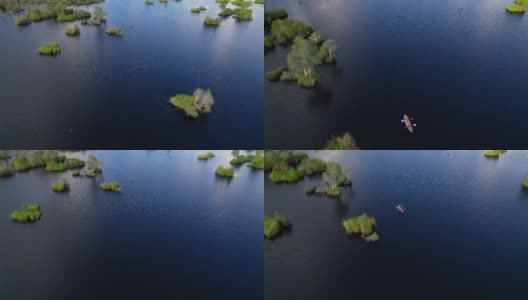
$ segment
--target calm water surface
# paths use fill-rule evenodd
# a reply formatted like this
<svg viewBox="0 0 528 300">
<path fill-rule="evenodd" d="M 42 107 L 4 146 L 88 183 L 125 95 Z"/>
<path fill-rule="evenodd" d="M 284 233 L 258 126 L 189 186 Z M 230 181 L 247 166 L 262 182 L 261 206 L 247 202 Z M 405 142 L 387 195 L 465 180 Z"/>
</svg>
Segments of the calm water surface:
<svg viewBox="0 0 528 300">
<path fill-rule="evenodd" d="M 528 171 L 528 152 L 510 151 L 497 160 L 484 158 L 481 151 L 362 151 L 358 152 L 311 152 L 312 156 L 334 161 L 352 169 L 352 187 L 344 190 L 340 199 L 305 195 L 303 189 L 307 185 L 322 184 L 321 177 L 316 177 L 294 184 L 275 184 L 265 178 L 265 212 L 268 216 L 276 210 L 285 214 L 293 224 L 292 229 L 274 240 L 264 242 L 265 264 L 265 299 L 420 299 L 523 299 L 528 292 L 525 282 L 528 265 L 526 254 L 528 247 L 528 192 L 521 190 L 521 182 Z M 341 224 L 342 219 L 358 215 L 364 212 L 376 217 L 380 239 L 376 244 L 368 244 L 356 236 L 347 236 Z M 394 207 L 401 202 L 408 208 L 406 214 L 399 214 Z"/>
<path fill-rule="evenodd" d="M 96 156 L 103 161 L 103 174 L 95 179 L 71 177 L 70 173 L 50 174 L 43 170 L 35 170 L 0 180 L 0 241 L 0 299 L 95 299 L 100 297 L 122 299 L 136 296 L 146 300 L 154 297 L 172 295 L 171 299 L 225 299 L 263 299 L 263 246 L 262 241 L 263 173 L 243 166 L 236 169 L 236 175 L 231 181 L 215 178 L 214 170 L 218 164 L 228 164 L 230 157 L 229 151 L 214 151 L 218 156 L 208 161 L 197 161 L 197 151 L 95 151 Z M 42 212 L 41 220 L 33 224 L 13 223 L 9 217 L 11 212 L 29 203 L 40 204 Z M 123 187 L 120 193 L 103 192 L 98 186 L 102 181 L 119 181 Z M 70 182 L 71 190 L 66 193 L 54 193 L 50 186 L 52 182 L 65 178 Z M 134 183 L 129 182 L 130 175 L 136 178 Z M 86 157 L 90 152 L 81 155 Z"/>
<path fill-rule="evenodd" d="M 230 148 L 263 148 L 263 64 L 262 59 L 263 5 L 253 5 L 253 21 L 239 22 L 231 18 L 225 19 L 218 28 L 207 28 L 202 23 L 206 15 L 216 16 L 220 9 L 214 0 L 187 1 L 162 3 L 156 0 L 154 5 L 147 5 L 142 1 L 109 0 L 100 4 L 108 14 L 106 27 L 122 27 L 124 33 L 123 37 L 110 37 L 105 34 L 105 26 L 81 26 L 80 22 L 64 23 L 49 20 L 24 27 L 17 27 L 10 16 L 0 13 L 0 39 L 2 46 L 0 81 L 0 145 L 12 149 L 34 149 L 51 148 L 74 149 L 171 149 Z M 168 102 L 171 96 L 181 93 L 192 94 L 196 88 L 211 89 L 216 101 L 211 114 L 195 119 L 186 118 L 182 112 L 175 111 Z M 43 57 L 37 54 L 37 47 L 48 42 L 58 42 L 63 51 L 55 57 Z M 64 28 L 77 23 L 82 31 L 78 38 L 66 37 Z M 199 14 L 189 12 L 191 7 L 205 5 L 208 10 Z"/>
<path fill-rule="evenodd" d="M 525 116 L 528 111 L 528 86 L 523 82 L 528 68 L 528 17 L 506 13 L 505 8 L 512 0 L 427 1 L 407 0 L 388 1 L 332 0 L 322 1 L 268 0 L 266 9 L 284 7 L 291 17 L 307 22 L 325 37 L 335 39 L 337 43 L 337 65 L 316 68 L 322 78 L 317 89 L 300 88 L 295 84 L 265 81 L 265 146 L 271 149 L 320 149 L 330 135 L 349 130 L 363 149 L 478 149 L 493 148 L 499 145 L 509 149 L 523 149 L 527 146 L 519 137 L 527 130 Z M 279 46 L 265 56 L 265 70 L 286 64 L 286 56 L 290 49 Z M 412 135 L 399 123 L 404 113 L 415 118 L 416 130 Z"/>
</svg>

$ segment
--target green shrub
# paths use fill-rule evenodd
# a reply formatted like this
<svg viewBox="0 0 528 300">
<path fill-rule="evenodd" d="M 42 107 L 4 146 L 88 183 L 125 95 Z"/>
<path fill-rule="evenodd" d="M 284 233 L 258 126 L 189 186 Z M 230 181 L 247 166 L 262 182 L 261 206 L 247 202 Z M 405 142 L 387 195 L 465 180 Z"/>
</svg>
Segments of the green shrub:
<svg viewBox="0 0 528 300">
<path fill-rule="evenodd" d="M 316 72 L 312 72 L 308 74 L 296 74 L 295 79 L 296 79 L 298 84 L 305 87 L 314 87 L 320 79 L 320 75 Z"/>
<path fill-rule="evenodd" d="M 233 17 L 238 20 L 251 20 L 253 19 L 252 14 L 252 10 L 244 8 L 240 8 L 235 10 L 235 13 Z"/>
<path fill-rule="evenodd" d="M 100 184 L 100 188 L 104 190 L 104 191 L 108 191 L 119 192 L 121 189 L 119 183 L 115 182 L 105 182 Z"/>
<path fill-rule="evenodd" d="M 274 22 L 273 21 L 281 19 L 287 19 L 288 17 L 288 15 L 285 9 L 281 8 L 276 8 L 278 9 L 273 9 L 266 12 L 265 13 L 265 25 L 268 26 L 272 24 Z"/>
<path fill-rule="evenodd" d="M 0 160 L 8 159 L 9 157 L 8 153 L 6 152 L 8 151 L 0 150 Z"/>
<path fill-rule="evenodd" d="M 233 177 L 234 175 L 234 168 L 232 167 L 218 166 L 215 171 L 215 174 L 222 177 Z"/>
<path fill-rule="evenodd" d="M 12 168 L 6 168 L 0 167 L 0 178 L 3 177 L 7 177 L 11 176 L 15 174 L 15 170 Z"/>
<path fill-rule="evenodd" d="M 289 220 L 283 215 L 278 212 L 275 212 L 274 215 L 274 219 L 278 221 L 279 221 L 280 225 L 284 227 L 287 227 L 291 225 Z"/>
<path fill-rule="evenodd" d="M 336 136 L 327 141 L 326 146 L 325 144 L 324 150 L 359 150 L 359 146 L 357 145 L 355 140 L 349 132 L 345 132 L 344 134 L 340 136 Z"/>
<path fill-rule="evenodd" d="M 17 171 L 27 171 L 33 168 L 33 166 L 29 158 L 24 156 L 24 157 L 17 158 L 13 159 L 11 163 L 13 168 Z"/>
<path fill-rule="evenodd" d="M 215 154 L 211 152 L 207 152 L 209 153 L 199 154 L 197 158 L 201 160 L 208 160 L 210 158 L 215 157 Z"/>
<path fill-rule="evenodd" d="M 53 18 L 57 16 L 56 15 L 53 11 L 47 11 L 37 8 L 33 8 L 35 9 L 31 9 L 28 11 L 27 18 L 34 22 L 41 21 L 45 19 Z"/>
<path fill-rule="evenodd" d="M 265 2 L 265 0 L 255 0 L 254 3 L 259 4 L 264 4 Z"/>
<path fill-rule="evenodd" d="M 364 240 L 368 242 L 375 242 L 379 240 L 379 237 L 377 233 L 375 232 L 372 233 L 372 234 L 365 236 L 363 236 Z"/>
<path fill-rule="evenodd" d="M 304 175 L 308 175 L 308 176 L 324 172 L 326 169 L 327 163 L 319 159 L 315 158 L 313 159 L 308 159 L 302 160 L 298 167 L 299 170 L 303 172 Z"/>
<path fill-rule="evenodd" d="M 236 9 L 226 8 L 221 11 L 220 11 L 218 15 L 224 17 L 230 16 L 235 14 L 236 13 Z"/>
<path fill-rule="evenodd" d="M 523 187 L 528 189 L 528 176 L 526 176 L 523 180 L 522 185 Z"/>
<path fill-rule="evenodd" d="M 303 176 L 302 172 L 293 168 L 289 168 L 285 170 L 275 170 L 270 173 L 269 178 L 274 182 L 293 182 L 301 180 Z"/>
<path fill-rule="evenodd" d="M 107 34 L 110 35 L 122 36 L 123 34 L 122 30 L 121 29 L 116 27 L 117 28 L 107 28 L 106 31 Z"/>
<path fill-rule="evenodd" d="M 220 18 L 215 18 L 208 16 L 206 16 L 204 20 L 204 24 L 207 26 L 218 26 L 220 22 Z"/>
<path fill-rule="evenodd" d="M 89 177 L 95 177 L 103 171 L 100 169 L 92 169 L 87 171 L 86 171 L 85 175 Z"/>
<path fill-rule="evenodd" d="M 19 210 L 15 211 L 10 215 L 13 220 L 19 222 L 33 222 L 39 219 L 41 215 L 40 208 L 40 206 L 35 204 L 31 204 L 26 206 Z"/>
<path fill-rule="evenodd" d="M 376 221 L 374 217 L 370 217 L 365 213 L 360 216 L 353 217 L 347 220 L 343 220 L 342 224 L 346 231 L 347 235 L 356 234 L 360 234 L 364 237 L 370 236 L 374 231 L 374 227 L 376 227 Z"/>
<path fill-rule="evenodd" d="M 266 78 L 271 81 L 275 81 L 279 80 L 283 72 L 287 71 L 287 68 L 283 67 L 284 66 L 280 66 L 275 69 L 269 72 L 266 72 L 265 75 Z"/>
<path fill-rule="evenodd" d="M 55 55 L 61 52 L 61 50 L 60 46 L 56 43 L 47 43 L 49 44 L 45 44 L 38 48 L 38 52 L 43 55 Z"/>
<path fill-rule="evenodd" d="M 296 36 L 307 37 L 314 31 L 310 25 L 294 19 L 287 19 L 285 20 L 277 20 L 272 23 L 271 32 L 273 38 L 276 42 L 280 44 L 293 40 Z"/>
<path fill-rule="evenodd" d="M 91 13 L 89 11 L 81 10 L 76 10 L 75 9 L 74 14 L 77 20 L 78 19 L 87 19 L 91 18 Z"/>
<path fill-rule="evenodd" d="M 201 6 L 197 7 L 191 8 L 191 12 L 196 12 L 205 11 L 207 8 L 203 6 Z"/>
<path fill-rule="evenodd" d="M 75 21 L 77 18 L 75 14 L 73 13 L 71 14 L 62 14 L 57 16 L 56 20 L 59 21 L 64 22 L 68 22 Z"/>
<path fill-rule="evenodd" d="M 270 50 L 274 48 L 274 43 L 272 39 L 266 36 L 264 38 L 264 47 L 265 51 L 268 50 Z"/>
<path fill-rule="evenodd" d="M 326 187 L 325 190 L 326 195 L 330 196 L 331 197 L 339 197 L 341 193 L 341 189 L 338 187 Z"/>
<path fill-rule="evenodd" d="M 247 166 L 255 169 L 264 169 L 264 156 L 262 155 L 255 155 L 251 161 Z"/>
<path fill-rule="evenodd" d="M 67 169 L 81 168 L 85 167 L 86 163 L 82 160 L 77 158 L 66 158 L 64 162 L 65 165 Z"/>
<path fill-rule="evenodd" d="M 145 3 L 149 5 L 153 5 L 155 3 L 151 0 L 145 0 Z"/>
<path fill-rule="evenodd" d="M 310 195 L 315 193 L 318 187 L 319 186 L 308 186 L 310 187 L 305 187 L 304 190 L 306 194 Z"/>
<path fill-rule="evenodd" d="M 73 173 L 72 171 L 72 176 L 75 177 L 77 177 L 81 175 L 81 172 L 79 171 L 74 171 Z"/>
<path fill-rule="evenodd" d="M 65 34 L 69 36 L 76 36 L 80 34 L 80 30 L 78 26 L 76 25 L 72 26 L 74 27 L 67 27 L 65 30 Z"/>
<path fill-rule="evenodd" d="M 69 183 L 65 180 L 61 181 L 57 181 L 52 183 L 52 189 L 57 192 L 61 192 L 65 191 L 69 189 Z"/>
</svg>

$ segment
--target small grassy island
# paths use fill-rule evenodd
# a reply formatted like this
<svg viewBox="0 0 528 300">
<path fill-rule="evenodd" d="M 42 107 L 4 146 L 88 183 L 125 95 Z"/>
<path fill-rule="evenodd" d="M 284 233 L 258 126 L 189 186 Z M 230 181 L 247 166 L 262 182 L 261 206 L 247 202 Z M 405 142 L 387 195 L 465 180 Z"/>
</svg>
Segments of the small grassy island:
<svg viewBox="0 0 528 300">
<path fill-rule="evenodd" d="M 268 51 L 274 48 L 274 41 L 270 38 L 267 36 L 265 36 L 264 39 L 264 50 L 267 51 Z"/>
<path fill-rule="evenodd" d="M 215 171 L 215 173 L 217 176 L 224 177 L 233 177 L 234 175 L 234 167 L 218 166 Z"/>
<path fill-rule="evenodd" d="M 347 220 L 343 220 L 342 224 L 346 231 L 347 235 L 357 234 L 361 234 L 364 240 L 368 242 L 376 242 L 379 238 L 378 234 L 374 231 L 374 227 L 376 227 L 376 221 L 374 217 L 370 217 L 365 213 L 360 216 L 353 217 Z"/>
<path fill-rule="evenodd" d="M 275 237 L 281 232 L 283 228 L 287 228 L 291 226 L 291 224 L 287 218 L 286 218 L 281 214 L 277 212 L 275 212 L 273 217 L 265 216 L 264 217 L 264 236 L 269 239 L 273 239 Z"/>
<path fill-rule="evenodd" d="M 121 29 L 116 27 L 117 28 L 107 28 L 106 31 L 107 34 L 113 36 L 122 36 L 123 34 L 122 30 Z"/>
<path fill-rule="evenodd" d="M 38 48 L 38 52 L 42 55 L 55 55 L 60 53 L 61 51 L 61 50 L 60 46 L 56 43 L 47 43 L 49 44 L 45 44 Z"/>
<path fill-rule="evenodd" d="M 41 215 L 40 206 L 35 204 L 31 204 L 26 206 L 19 210 L 15 211 L 10 215 L 13 220 L 19 222 L 33 222 L 39 219 Z"/>
<path fill-rule="evenodd" d="M 204 25 L 209 26 L 218 26 L 220 22 L 220 18 L 215 18 L 208 16 L 206 16 L 204 20 Z"/>
<path fill-rule="evenodd" d="M 355 140 L 349 132 L 346 132 L 340 136 L 336 136 L 327 141 L 326 146 L 325 144 L 324 150 L 359 150 L 359 146 L 357 144 Z"/>
<path fill-rule="evenodd" d="M 484 152 L 484 156 L 488 157 L 497 158 L 502 154 L 508 151 L 506 150 L 487 150 Z"/>
<path fill-rule="evenodd" d="M 64 180 L 62 181 L 57 181 L 52 183 L 52 189 L 57 192 L 61 192 L 69 190 L 69 185 L 68 181 Z"/>
<path fill-rule="evenodd" d="M 195 7 L 191 8 L 191 12 L 196 12 L 205 11 L 207 8 L 204 6 L 198 6 L 200 7 Z"/>
<path fill-rule="evenodd" d="M 104 190 L 104 191 L 108 191 L 119 192 L 121 189 L 120 184 L 117 182 L 105 182 L 100 184 L 100 188 Z"/>
<path fill-rule="evenodd" d="M 199 154 L 197 157 L 198 159 L 203 160 L 209 160 L 207 159 L 211 158 L 215 157 L 215 154 L 211 152 L 207 152 L 209 153 Z"/>
<path fill-rule="evenodd" d="M 264 157 L 263 150 L 257 150 L 255 155 L 254 155 L 252 160 L 248 164 L 247 166 L 252 168 L 255 169 L 260 169 L 258 170 L 264 169 Z"/>
<path fill-rule="evenodd" d="M 280 66 L 276 68 L 277 69 L 265 73 L 266 78 L 270 81 L 276 81 L 280 79 L 283 72 L 287 71 L 287 68 L 283 67 L 284 66 Z"/>
<path fill-rule="evenodd" d="M 76 25 L 72 26 L 74 27 L 67 27 L 65 30 L 65 34 L 69 36 L 76 36 L 80 34 L 80 30 L 78 26 Z"/>
<path fill-rule="evenodd" d="M 527 10 L 528 6 L 528 0 L 515 0 L 514 3 L 511 4 L 506 7 L 506 9 L 508 12 L 515 13 L 523 13 Z"/>
<path fill-rule="evenodd" d="M 152 5 L 155 3 L 151 0 L 145 0 L 145 3 L 148 5 Z"/>
<path fill-rule="evenodd" d="M 179 94 L 175 96 L 170 99 L 170 103 L 176 107 L 184 111 L 186 115 L 190 117 L 197 118 L 201 114 L 206 113 L 210 113 L 211 109 L 215 102 L 212 94 L 210 89 L 204 91 L 204 90 L 198 88 L 194 92 L 192 96 L 185 94 Z"/>
</svg>

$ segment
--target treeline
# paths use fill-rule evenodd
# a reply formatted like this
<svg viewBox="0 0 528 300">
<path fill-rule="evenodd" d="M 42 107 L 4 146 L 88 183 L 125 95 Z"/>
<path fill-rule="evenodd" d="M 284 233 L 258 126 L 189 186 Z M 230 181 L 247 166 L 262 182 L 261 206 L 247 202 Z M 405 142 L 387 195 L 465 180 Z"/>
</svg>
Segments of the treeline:
<svg viewBox="0 0 528 300">
<path fill-rule="evenodd" d="M 5 10 L 11 12 L 18 12 L 22 11 L 31 6 L 45 4 L 50 5 L 54 5 L 58 4 L 75 6 L 82 5 L 87 5 L 91 4 L 104 2 L 104 0 L 0 0 L 0 9 Z"/>
</svg>

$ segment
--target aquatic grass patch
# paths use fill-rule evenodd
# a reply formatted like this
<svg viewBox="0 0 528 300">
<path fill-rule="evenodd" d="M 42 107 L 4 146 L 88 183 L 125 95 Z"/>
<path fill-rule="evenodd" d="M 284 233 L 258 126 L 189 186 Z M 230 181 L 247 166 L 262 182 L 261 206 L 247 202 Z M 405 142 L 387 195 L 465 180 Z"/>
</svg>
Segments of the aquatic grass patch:
<svg viewBox="0 0 528 300">
<path fill-rule="evenodd" d="M 301 161 L 298 167 L 298 170 L 302 171 L 304 175 L 310 176 L 313 175 L 322 173 L 326 170 L 327 164 L 325 161 L 315 158 L 311 159 L 305 159 Z"/>
<path fill-rule="evenodd" d="M 72 26 L 74 27 L 69 27 L 65 28 L 65 34 L 69 36 L 76 36 L 80 34 L 80 30 L 78 26 L 76 25 Z"/>
<path fill-rule="evenodd" d="M 69 190 L 69 184 L 67 180 L 62 180 L 64 181 L 59 181 L 53 182 L 51 186 L 53 190 L 53 191 L 60 192 L 66 191 Z"/>
<path fill-rule="evenodd" d="M 325 190 L 325 194 L 331 197 L 339 197 L 341 194 L 341 189 L 338 187 L 326 187 Z"/>
<path fill-rule="evenodd" d="M 209 26 L 218 26 L 220 22 L 220 18 L 215 18 L 208 16 L 206 16 L 203 22 L 204 22 L 204 25 Z"/>
<path fill-rule="evenodd" d="M 231 167 L 222 166 L 221 165 L 216 167 L 215 173 L 217 176 L 224 177 L 233 177 L 234 175 L 234 169 L 235 168 Z"/>
<path fill-rule="evenodd" d="M 316 186 L 309 186 L 304 188 L 305 194 L 310 195 L 315 194 L 318 187 L 318 186 L 314 185 Z"/>
<path fill-rule="evenodd" d="M 376 235 L 372 237 L 372 234 L 375 234 L 374 229 L 377 224 L 375 218 L 368 216 L 365 212 L 361 215 L 342 221 L 342 225 L 345 229 L 346 233 L 349 235 L 356 234 L 360 234 L 367 241 L 376 241 L 380 238 Z"/>
<path fill-rule="evenodd" d="M 104 182 L 100 184 L 100 188 L 105 191 L 109 191 L 118 192 L 121 190 L 120 184 L 117 182 Z"/>
<path fill-rule="evenodd" d="M 507 11 L 513 13 L 523 13 L 527 10 L 528 6 L 528 0 L 516 0 L 511 4 L 506 7 L 506 9 Z"/>
<path fill-rule="evenodd" d="M 217 14 L 220 16 L 225 17 L 233 15 L 236 13 L 236 9 L 226 8 L 224 9 Z"/>
<path fill-rule="evenodd" d="M 265 12 L 265 16 L 264 14 L 265 20 L 265 25 L 268 26 L 272 24 L 275 20 L 283 19 L 287 19 L 288 18 L 288 14 L 286 10 L 283 8 L 276 8 L 278 9 L 273 9 Z"/>
<path fill-rule="evenodd" d="M 527 189 L 528 189 L 528 176 L 527 176 L 523 179 L 522 184 L 522 186 Z"/>
<path fill-rule="evenodd" d="M 264 39 L 264 47 L 265 51 L 268 51 L 274 48 L 274 41 L 270 38 L 267 36 L 265 36 Z"/>
<path fill-rule="evenodd" d="M 155 3 L 151 0 L 145 0 L 145 3 L 148 5 L 152 5 Z"/>
<path fill-rule="evenodd" d="M 265 4 L 265 0 L 255 0 L 254 3 L 259 4 Z"/>
<path fill-rule="evenodd" d="M 24 16 L 15 16 L 14 19 L 15 24 L 18 26 L 25 26 L 31 24 L 31 20 L 28 17 Z"/>
<path fill-rule="evenodd" d="M 198 6 L 200 7 L 195 7 L 191 8 L 191 12 L 198 12 L 205 11 L 207 8 L 204 6 Z"/>
<path fill-rule="evenodd" d="M 252 155 L 240 155 L 230 160 L 230 164 L 238 165 L 253 161 L 254 156 Z"/>
<path fill-rule="evenodd" d="M 10 158 L 7 152 L 8 151 L 0 150 L 0 160 L 10 159 L 8 158 Z"/>
<path fill-rule="evenodd" d="M 49 44 L 45 44 L 38 48 L 38 50 L 39 54 L 44 55 L 56 55 L 60 53 L 61 51 L 59 44 L 55 43 L 47 43 Z"/>
<path fill-rule="evenodd" d="M 235 9 L 235 13 L 232 17 L 238 20 L 251 20 L 253 19 L 252 14 L 252 10 L 250 9 L 245 8 Z"/>
<path fill-rule="evenodd" d="M 249 162 L 247 166 L 254 169 L 264 169 L 264 156 L 262 155 L 255 155 L 251 161 L 252 162 Z"/>
<path fill-rule="evenodd" d="M 298 84 L 305 87 L 315 87 L 317 83 L 320 79 L 320 75 L 316 72 L 312 72 L 308 74 L 295 74 L 295 78 Z"/>
<path fill-rule="evenodd" d="M 122 36 L 123 34 L 122 30 L 120 28 L 116 27 L 112 28 L 107 28 L 105 32 L 109 35 L 112 36 Z"/>
<path fill-rule="evenodd" d="M 50 162 L 46 165 L 45 169 L 46 171 L 51 172 L 63 172 L 67 170 L 68 169 L 65 163 Z"/>
<path fill-rule="evenodd" d="M 19 210 L 17 210 L 11 213 L 10 217 L 15 221 L 20 222 L 33 222 L 38 220 L 41 216 L 40 206 L 35 204 L 31 204 L 26 206 Z"/>
<path fill-rule="evenodd" d="M 84 160 L 76 158 L 66 158 L 64 161 L 64 165 L 69 169 L 81 168 L 85 167 L 86 164 Z"/>
</svg>

